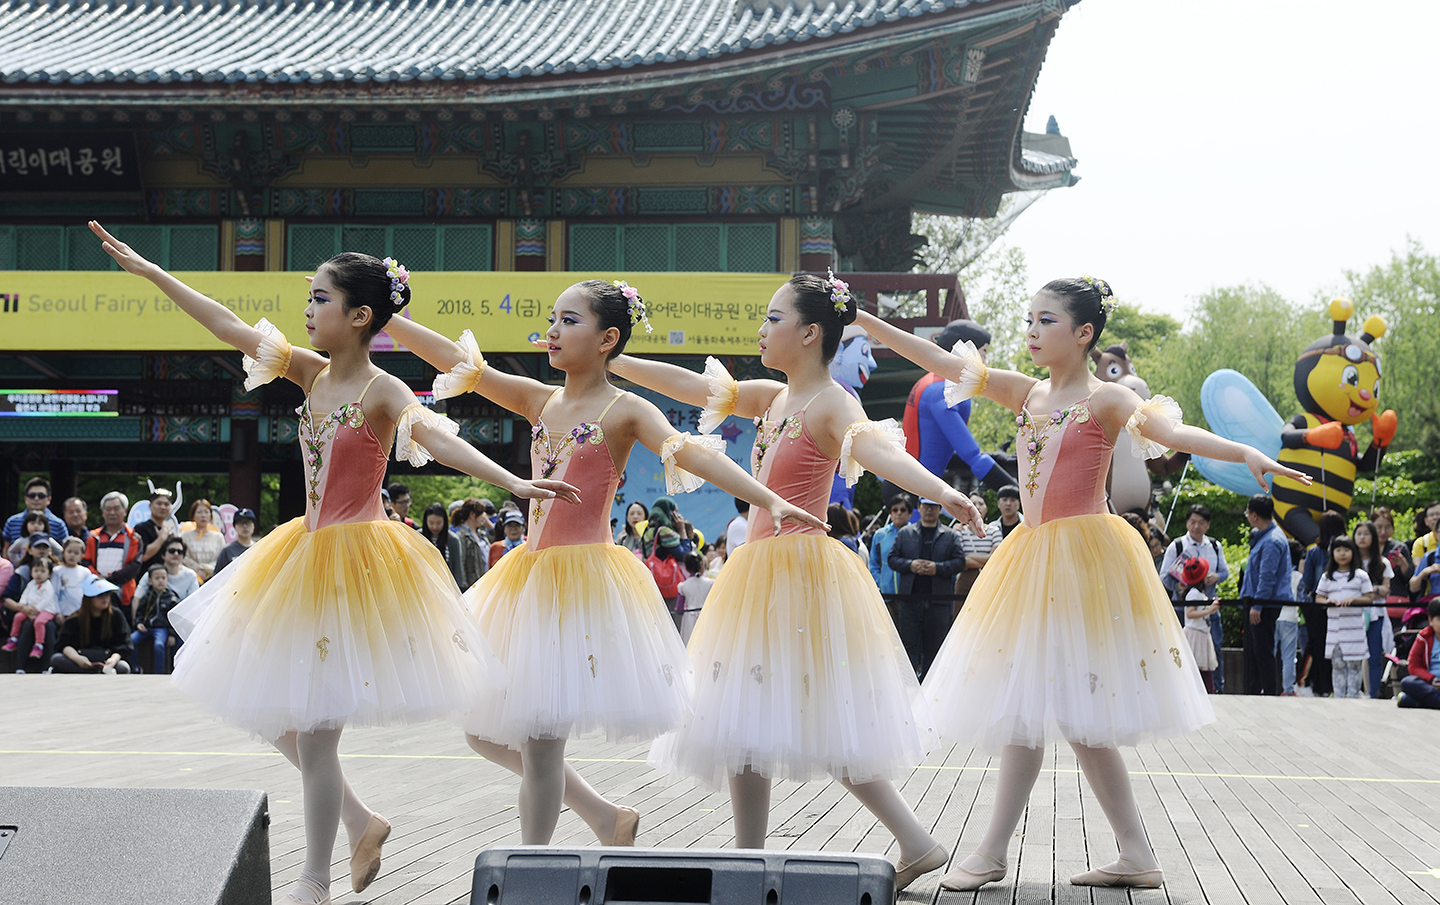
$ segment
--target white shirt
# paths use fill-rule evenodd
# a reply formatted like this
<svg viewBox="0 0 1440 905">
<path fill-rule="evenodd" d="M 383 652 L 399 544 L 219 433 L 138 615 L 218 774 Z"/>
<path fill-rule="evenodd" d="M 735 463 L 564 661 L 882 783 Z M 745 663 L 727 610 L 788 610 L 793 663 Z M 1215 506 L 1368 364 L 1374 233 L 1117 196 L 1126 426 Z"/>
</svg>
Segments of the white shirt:
<svg viewBox="0 0 1440 905">
<path fill-rule="evenodd" d="M 56 595 L 56 586 L 53 577 L 42 584 L 32 579 L 23 590 L 19 603 L 23 606 L 34 606 L 40 611 L 57 615 L 61 614 Z"/>
<path fill-rule="evenodd" d="M 727 556 L 732 556 L 738 547 L 744 544 L 748 527 L 748 522 L 746 516 L 738 515 L 728 523 L 726 530 L 727 546 Z"/>
<path fill-rule="evenodd" d="M 1325 638 L 1327 657 L 1333 657 L 1337 650 L 1345 660 L 1360 660 L 1368 658 L 1368 645 L 1364 623 L 1365 606 L 1352 605 L 1345 607 L 1333 606 L 1327 607 L 1328 613 L 1327 631 Z M 1336 601 L 1372 593 L 1373 585 L 1367 573 L 1359 568 L 1348 573 L 1336 571 L 1333 578 L 1322 573 L 1316 587 L 1317 596 L 1323 594 L 1332 601 Z"/>
</svg>

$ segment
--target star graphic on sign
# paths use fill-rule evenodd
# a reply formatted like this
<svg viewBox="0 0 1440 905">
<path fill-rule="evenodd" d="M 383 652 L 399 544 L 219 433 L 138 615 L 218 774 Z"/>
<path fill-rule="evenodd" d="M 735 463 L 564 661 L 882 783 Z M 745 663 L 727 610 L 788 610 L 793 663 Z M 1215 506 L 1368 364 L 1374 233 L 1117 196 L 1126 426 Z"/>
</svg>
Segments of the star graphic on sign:
<svg viewBox="0 0 1440 905">
<path fill-rule="evenodd" d="M 741 427 L 732 423 L 728 423 L 721 426 L 720 431 L 721 436 L 727 444 L 735 442 L 739 437 L 741 433 Z"/>
</svg>

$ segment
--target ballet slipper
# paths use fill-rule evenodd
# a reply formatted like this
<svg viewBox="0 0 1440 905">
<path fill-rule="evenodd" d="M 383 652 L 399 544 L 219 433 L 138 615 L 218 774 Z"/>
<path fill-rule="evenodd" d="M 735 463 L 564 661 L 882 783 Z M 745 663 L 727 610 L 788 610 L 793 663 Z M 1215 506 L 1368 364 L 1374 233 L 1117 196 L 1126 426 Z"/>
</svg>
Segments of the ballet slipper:
<svg viewBox="0 0 1440 905">
<path fill-rule="evenodd" d="M 618 806 L 614 831 L 610 840 L 601 844 L 609 846 L 634 847 L 640 815 L 635 809 L 624 806 Z"/>
<path fill-rule="evenodd" d="M 377 814 L 373 814 L 370 819 L 358 842 L 352 845 L 352 857 L 350 863 L 352 890 L 357 893 L 361 892 L 371 884 L 378 874 L 381 864 L 381 847 L 391 833 L 391 826 L 386 819 Z"/>
<path fill-rule="evenodd" d="M 295 886 L 303 889 L 309 896 L 303 899 L 293 887 L 280 901 L 281 905 L 332 905 L 332 899 L 329 893 L 317 883 L 304 876 L 297 879 Z"/>
<path fill-rule="evenodd" d="M 900 862 L 896 867 L 896 875 L 895 888 L 897 893 L 903 890 L 922 875 L 938 869 L 944 867 L 950 858 L 949 852 L 941 845 L 937 843 L 933 848 L 919 858 L 912 862 Z"/>
<path fill-rule="evenodd" d="M 1070 881 L 1071 885 L 1101 887 L 1157 888 L 1164 884 L 1163 871 L 1159 868 L 1141 871 L 1114 871 L 1103 868 L 1097 868 L 1072 876 Z"/>
<path fill-rule="evenodd" d="M 981 872 L 973 872 L 966 869 L 960 864 L 956 864 L 952 869 L 940 882 L 940 888 L 949 891 L 972 891 L 980 889 L 984 885 L 1002 880 L 1007 872 L 1007 866 L 1003 864 L 996 868 Z M 983 855 L 978 856 L 987 863 L 995 863 Z"/>
</svg>

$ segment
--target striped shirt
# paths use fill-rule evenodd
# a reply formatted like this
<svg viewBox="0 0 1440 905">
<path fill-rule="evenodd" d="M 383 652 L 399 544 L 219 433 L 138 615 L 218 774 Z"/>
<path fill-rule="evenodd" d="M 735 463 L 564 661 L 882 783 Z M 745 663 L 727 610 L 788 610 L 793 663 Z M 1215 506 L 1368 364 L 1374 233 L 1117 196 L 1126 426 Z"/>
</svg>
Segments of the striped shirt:
<svg viewBox="0 0 1440 905">
<path fill-rule="evenodd" d="M 1364 621 L 1366 606 L 1352 605 L 1343 607 L 1333 606 L 1328 607 L 1328 619 L 1325 639 L 1327 647 L 1326 656 L 1332 658 L 1337 648 L 1345 660 L 1361 660 L 1368 657 L 1368 646 Z M 1337 570 L 1333 579 L 1322 573 L 1316 587 L 1316 595 L 1325 595 L 1331 601 L 1337 601 L 1373 593 L 1373 585 L 1367 573 L 1357 569 L 1348 573 Z"/>
</svg>

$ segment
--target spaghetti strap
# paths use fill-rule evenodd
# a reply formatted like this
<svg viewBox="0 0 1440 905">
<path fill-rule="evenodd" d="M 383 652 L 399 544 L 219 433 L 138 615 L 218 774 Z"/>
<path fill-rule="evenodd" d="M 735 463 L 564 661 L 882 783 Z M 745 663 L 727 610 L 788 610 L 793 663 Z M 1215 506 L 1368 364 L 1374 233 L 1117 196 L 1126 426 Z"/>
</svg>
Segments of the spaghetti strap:
<svg viewBox="0 0 1440 905">
<path fill-rule="evenodd" d="M 537 415 L 536 422 L 538 424 L 543 422 L 545 412 L 557 394 L 563 387 L 554 387 L 544 403 L 540 411 Z"/>
<path fill-rule="evenodd" d="M 368 390 L 378 378 L 386 373 L 382 370 L 381 372 L 374 375 L 362 390 L 362 391 L 355 403 L 356 405 L 360 405 L 368 392 Z"/>
<path fill-rule="evenodd" d="M 624 395 L 624 391 L 622 390 L 616 393 L 601 412 L 595 419 L 595 423 L 601 422 L 616 402 Z"/>
</svg>

